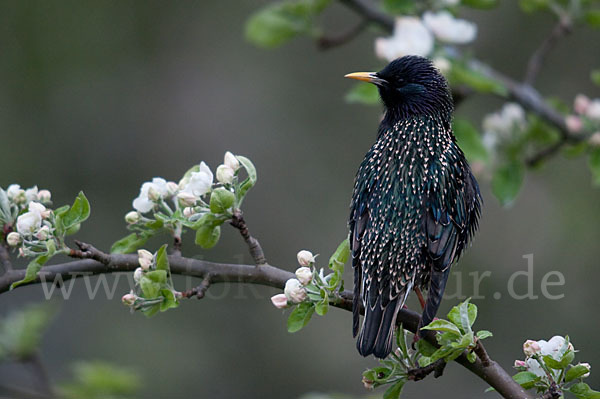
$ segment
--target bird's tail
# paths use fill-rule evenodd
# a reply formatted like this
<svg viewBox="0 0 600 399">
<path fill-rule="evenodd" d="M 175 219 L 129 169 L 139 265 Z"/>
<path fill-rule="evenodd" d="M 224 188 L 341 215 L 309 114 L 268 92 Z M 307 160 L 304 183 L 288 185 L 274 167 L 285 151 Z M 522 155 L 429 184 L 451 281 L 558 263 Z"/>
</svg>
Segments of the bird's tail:
<svg viewBox="0 0 600 399">
<path fill-rule="evenodd" d="M 421 319 L 419 323 L 417 332 L 420 332 L 421 328 L 432 322 L 436 314 L 441 302 L 449 275 L 450 267 L 446 267 L 445 270 L 437 270 L 435 266 L 433 266 L 430 278 L 430 288 L 429 286 L 428 296 L 425 307 L 423 311 Z"/>
<path fill-rule="evenodd" d="M 407 287 L 397 297 L 390 301 L 383 307 L 381 303 L 381 297 L 378 297 L 374 306 L 370 306 L 368 299 L 365 302 L 365 316 L 363 322 L 357 341 L 357 348 L 359 353 L 365 357 L 371 354 L 378 358 L 382 359 L 388 356 L 391 351 L 393 338 L 396 322 L 396 318 L 398 313 L 405 301 L 408 293 L 411 287 Z"/>
</svg>

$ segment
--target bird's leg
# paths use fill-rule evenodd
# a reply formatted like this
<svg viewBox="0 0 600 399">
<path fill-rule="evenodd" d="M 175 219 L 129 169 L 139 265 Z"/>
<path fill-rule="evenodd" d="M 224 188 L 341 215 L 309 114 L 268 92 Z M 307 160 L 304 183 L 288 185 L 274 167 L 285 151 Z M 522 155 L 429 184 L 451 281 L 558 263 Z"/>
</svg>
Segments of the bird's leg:
<svg viewBox="0 0 600 399">
<path fill-rule="evenodd" d="M 422 310 L 426 309 L 425 308 L 426 303 L 423 296 L 421 291 L 419 287 L 415 287 L 414 290 L 415 291 L 420 303 Z"/>
</svg>

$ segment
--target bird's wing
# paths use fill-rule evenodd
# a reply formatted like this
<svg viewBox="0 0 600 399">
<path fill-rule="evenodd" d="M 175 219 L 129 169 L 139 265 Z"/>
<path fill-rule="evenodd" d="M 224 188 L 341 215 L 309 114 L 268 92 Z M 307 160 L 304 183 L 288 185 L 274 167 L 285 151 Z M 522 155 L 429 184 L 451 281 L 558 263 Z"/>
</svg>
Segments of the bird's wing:
<svg viewBox="0 0 600 399">
<path fill-rule="evenodd" d="M 369 216 L 368 203 L 368 193 L 362 192 L 353 203 L 353 208 L 349 226 L 350 228 L 350 246 L 352 254 L 352 264 L 354 271 L 354 285 L 353 308 L 353 336 L 356 337 L 359 326 L 359 318 L 361 305 L 362 268 L 360 263 L 361 245 L 361 239 L 365 230 Z"/>
</svg>

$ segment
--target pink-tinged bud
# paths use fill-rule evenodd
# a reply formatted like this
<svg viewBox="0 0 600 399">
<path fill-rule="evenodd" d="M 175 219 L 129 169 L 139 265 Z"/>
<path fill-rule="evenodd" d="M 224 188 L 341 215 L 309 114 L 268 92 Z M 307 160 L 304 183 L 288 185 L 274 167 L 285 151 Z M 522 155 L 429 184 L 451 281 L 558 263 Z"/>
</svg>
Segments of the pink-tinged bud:
<svg viewBox="0 0 600 399">
<path fill-rule="evenodd" d="M 523 351 L 526 356 L 530 357 L 540 352 L 541 348 L 537 341 L 531 340 L 527 340 L 523 345 Z"/>
<path fill-rule="evenodd" d="M 194 208 L 192 207 L 185 207 L 183 211 L 183 213 L 184 217 L 188 218 L 195 214 Z"/>
<path fill-rule="evenodd" d="M 51 192 L 48 190 L 47 190 L 43 189 L 45 190 L 40 190 L 37 195 L 38 200 L 43 203 L 49 203 L 51 200 Z"/>
<path fill-rule="evenodd" d="M 166 189 L 169 196 L 173 196 L 174 195 L 179 191 L 179 187 L 178 184 L 172 181 L 170 181 L 166 183 Z"/>
<path fill-rule="evenodd" d="M 515 360 L 514 364 L 514 368 L 518 369 L 521 368 L 525 368 L 526 366 L 526 362 L 521 360 Z"/>
<path fill-rule="evenodd" d="M 593 133 L 588 140 L 589 145 L 595 147 L 600 147 L 600 131 Z"/>
<path fill-rule="evenodd" d="M 139 283 L 144 273 L 144 270 L 140 267 L 134 271 L 134 279 L 135 283 Z"/>
<path fill-rule="evenodd" d="M 7 235 L 6 240 L 8 245 L 14 247 L 18 245 L 21 241 L 21 236 L 19 233 L 15 232 L 12 232 Z"/>
<path fill-rule="evenodd" d="M 43 241 L 47 240 L 50 234 L 50 230 L 48 226 L 43 226 L 36 232 L 35 236 L 38 240 Z"/>
<path fill-rule="evenodd" d="M 369 390 L 373 390 L 374 388 L 374 382 L 371 380 L 370 380 L 363 376 L 362 381 L 363 384 L 365 388 Z"/>
<path fill-rule="evenodd" d="M 286 283 L 284 293 L 288 300 L 294 303 L 301 303 L 306 299 L 307 295 L 306 291 L 298 279 L 289 279 Z"/>
<path fill-rule="evenodd" d="M 586 374 L 582 375 L 582 378 L 586 378 L 590 376 L 591 365 L 588 363 L 579 363 L 578 365 L 586 367 L 588 371 Z"/>
<path fill-rule="evenodd" d="M 182 207 L 187 207 L 192 206 L 196 203 L 198 199 L 195 195 L 190 192 L 180 192 L 177 196 L 179 203 Z"/>
<path fill-rule="evenodd" d="M 310 251 L 306 250 L 302 250 L 297 253 L 297 257 L 298 263 L 302 266 L 309 266 L 313 263 L 315 262 L 315 257 Z"/>
<path fill-rule="evenodd" d="M 583 123 L 580 117 L 573 115 L 570 115 L 566 116 L 565 121 L 567 128 L 571 133 L 576 133 L 581 131 L 583 127 Z"/>
<path fill-rule="evenodd" d="M 152 253 L 146 250 L 142 249 L 143 250 L 138 250 L 138 260 L 140 265 L 144 271 L 150 270 L 149 269 L 153 262 L 154 257 Z"/>
<path fill-rule="evenodd" d="M 126 294 L 122 297 L 122 301 L 124 305 L 130 306 L 134 305 L 135 302 L 137 298 L 137 296 L 132 292 L 128 294 Z"/>
<path fill-rule="evenodd" d="M 137 223 L 140 219 L 140 214 L 136 211 L 130 211 L 125 215 L 125 219 L 126 223 L 130 224 L 134 224 Z"/>
<path fill-rule="evenodd" d="M 271 297 L 272 304 L 277 308 L 280 309 L 286 308 L 288 305 L 288 300 L 285 294 L 278 294 Z"/>
<path fill-rule="evenodd" d="M 301 267 L 296 270 L 295 274 L 297 278 L 303 285 L 307 285 L 312 281 L 313 275 L 312 270 L 308 267 Z"/>
<path fill-rule="evenodd" d="M 582 94 L 578 94 L 575 98 L 574 103 L 574 108 L 575 112 L 581 115 L 585 114 L 587 110 L 589 107 L 591 101 L 588 97 Z"/>
<path fill-rule="evenodd" d="M 18 250 L 19 257 L 24 257 L 26 256 L 24 251 L 22 247 L 21 246 Z"/>
<path fill-rule="evenodd" d="M 224 165 L 230 167 L 233 171 L 237 171 L 239 169 L 240 165 L 240 164 L 238 160 L 235 155 L 228 151 L 227 151 L 224 156 Z"/>
</svg>

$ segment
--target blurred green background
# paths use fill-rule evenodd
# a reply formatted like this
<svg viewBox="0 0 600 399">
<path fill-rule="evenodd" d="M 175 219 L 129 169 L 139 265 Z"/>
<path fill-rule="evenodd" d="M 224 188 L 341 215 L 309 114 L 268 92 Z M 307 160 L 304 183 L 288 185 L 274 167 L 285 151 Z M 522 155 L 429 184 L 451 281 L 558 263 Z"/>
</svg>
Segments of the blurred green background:
<svg viewBox="0 0 600 399">
<path fill-rule="evenodd" d="M 373 39 L 382 33 L 372 30 L 347 45 L 323 53 L 306 37 L 271 52 L 253 47 L 243 39 L 245 18 L 267 1 L 20 1 L 0 2 L 0 187 L 14 183 L 51 189 L 55 204 L 69 203 L 81 188 L 92 202 L 92 215 L 77 237 L 102 249 L 126 234 L 123 218 L 143 181 L 158 175 L 176 181 L 192 165 L 204 159 L 214 170 L 227 150 L 250 157 L 258 169 L 259 181 L 243 205 L 251 232 L 260 239 L 270 263 L 294 271 L 296 251 L 306 248 L 327 258 L 346 234 L 346 221 L 354 174 L 363 156 L 374 140 L 380 113 L 379 108 L 345 104 L 343 97 L 352 84 L 341 77 L 348 72 L 380 68 L 373 54 Z M 355 350 L 349 313 L 333 309 L 325 318 L 315 317 L 306 329 L 292 335 L 285 331 L 286 312 L 275 309 L 268 298 L 278 290 L 244 286 L 214 286 L 204 300 L 185 301 L 180 308 L 150 319 L 129 312 L 118 300 L 128 289 L 123 278 L 114 300 L 88 298 L 83 280 L 76 283 L 70 300 L 52 299 L 61 308 L 43 341 L 42 358 L 54 382 L 69 380 L 72 361 L 100 359 L 139 370 L 144 382 L 141 398 L 183 398 L 194 396 L 217 398 L 294 398 L 311 391 L 367 395 L 361 383 L 361 372 L 375 361 L 360 357 Z M 512 209 L 502 209 L 491 195 L 488 181 L 480 181 L 485 202 L 480 232 L 449 283 L 449 294 L 461 283 L 464 296 L 474 295 L 471 272 L 492 272 L 479 287 L 479 316 L 475 328 L 492 330 L 495 337 L 485 342 L 491 356 L 507 368 L 522 355 L 521 346 L 526 339 L 544 339 L 569 333 L 581 360 L 600 368 L 598 297 L 600 218 L 600 189 L 593 188 L 585 160 L 568 161 L 558 157 L 538 171 L 528 173 L 525 186 Z M 529 56 L 552 27 L 552 18 L 543 15 L 525 16 L 511 0 L 492 11 L 471 11 L 463 15 L 480 26 L 474 49 L 479 57 L 507 74 L 520 79 Z M 600 65 L 600 35 L 584 27 L 562 41 L 548 59 L 539 81 L 540 91 L 569 103 L 579 91 L 598 98 L 600 92 L 589 83 L 589 69 Z M 481 397 L 486 384 L 453 363 L 442 378 L 405 386 L 404 397 Z M 227 262 L 250 261 L 238 232 L 225 228 L 221 242 L 212 251 L 200 251 L 187 236 L 183 254 Z M 534 291 L 538 300 L 510 299 L 506 283 L 513 272 L 526 269 L 525 254 L 534 254 Z M 0 314 L 45 299 L 38 284 L 1 295 Z M 476 122 L 502 104 L 498 99 L 480 96 L 465 101 L 456 112 Z M 339 34 L 359 19 L 337 3 L 322 16 L 326 32 Z M 558 301 L 541 297 L 541 278 L 554 269 L 565 274 L 565 287 L 552 287 L 550 293 L 565 295 Z M 28 371 L 16 366 L 0 365 L 0 383 L 30 384 Z M 446 299 L 439 314 L 443 316 L 458 299 Z M 518 277 L 515 291 L 526 292 L 528 282 Z M 598 390 L 600 371 L 586 381 Z M 181 290 L 195 281 L 178 279 Z M 418 307 L 413 297 L 408 306 Z"/>
</svg>

